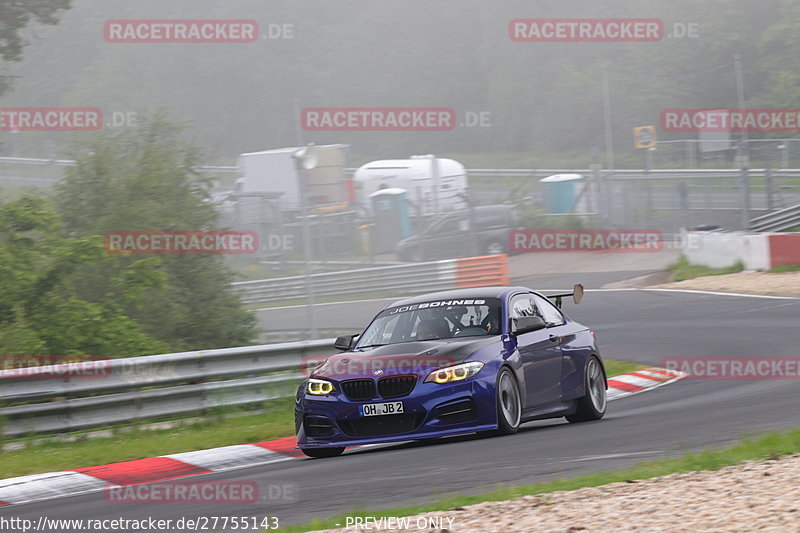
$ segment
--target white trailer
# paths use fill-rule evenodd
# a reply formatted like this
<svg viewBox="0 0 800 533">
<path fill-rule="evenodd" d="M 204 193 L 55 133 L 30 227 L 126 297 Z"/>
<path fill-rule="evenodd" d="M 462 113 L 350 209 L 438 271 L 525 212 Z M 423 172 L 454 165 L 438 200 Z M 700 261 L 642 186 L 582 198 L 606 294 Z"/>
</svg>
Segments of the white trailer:
<svg viewBox="0 0 800 533">
<path fill-rule="evenodd" d="M 370 162 L 358 168 L 353 175 L 357 200 L 366 209 L 370 209 L 369 199 L 372 194 L 380 189 L 391 188 L 405 189 L 411 206 L 410 212 L 415 215 L 424 216 L 440 214 L 466 207 L 466 203 L 461 195 L 466 194 L 468 190 L 467 174 L 464 165 L 451 159 L 428 157 L 420 157 L 411 159 L 383 160 Z"/>
<path fill-rule="evenodd" d="M 258 152 L 241 154 L 238 159 L 238 165 L 241 177 L 237 181 L 237 193 L 258 195 L 256 194 L 276 193 L 281 194 L 280 202 L 286 209 L 295 209 L 299 203 L 297 166 L 292 155 L 300 148 L 288 147 Z M 306 171 L 307 197 L 309 201 L 309 207 L 342 203 L 347 201 L 347 190 L 343 174 L 345 166 L 345 156 L 348 146 L 341 144 L 317 146 L 318 166 L 312 170 Z"/>
</svg>

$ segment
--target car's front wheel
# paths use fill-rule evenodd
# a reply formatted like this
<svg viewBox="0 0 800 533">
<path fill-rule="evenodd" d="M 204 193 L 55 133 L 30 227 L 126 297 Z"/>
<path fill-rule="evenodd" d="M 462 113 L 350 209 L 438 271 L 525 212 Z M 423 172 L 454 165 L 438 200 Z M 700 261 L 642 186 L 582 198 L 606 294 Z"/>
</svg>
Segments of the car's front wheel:
<svg viewBox="0 0 800 533">
<path fill-rule="evenodd" d="M 607 403 L 605 375 L 601 365 L 597 357 L 592 356 L 587 364 L 585 376 L 586 390 L 586 394 L 578 400 L 577 410 L 574 414 L 565 416 L 569 422 L 581 422 L 600 419 L 605 415 Z"/>
<path fill-rule="evenodd" d="M 521 419 L 521 398 L 517 381 L 513 374 L 509 369 L 504 367 L 500 371 L 497 378 L 496 387 L 496 400 L 498 424 L 498 429 L 494 431 L 481 432 L 480 436 L 508 435 L 517 432 L 519 428 Z"/>
<path fill-rule="evenodd" d="M 344 447 L 333 447 L 329 448 L 318 448 L 300 449 L 306 455 L 313 458 L 324 458 L 335 457 L 341 455 L 345 449 Z"/>
</svg>

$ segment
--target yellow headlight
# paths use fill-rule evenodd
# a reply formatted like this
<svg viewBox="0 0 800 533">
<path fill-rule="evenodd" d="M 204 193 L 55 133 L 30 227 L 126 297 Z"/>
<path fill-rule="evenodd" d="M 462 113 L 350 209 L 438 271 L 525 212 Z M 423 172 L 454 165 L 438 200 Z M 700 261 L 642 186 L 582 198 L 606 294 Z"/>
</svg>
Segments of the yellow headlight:
<svg viewBox="0 0 800 533">
<path fill-rule="evenodd" d="M 333 384 L 326 380 L 312 379 L 308 379 L 307 386 L 307 390 L 308 394 L 321 396 L 330 394 L 334 389 Z"/>
<path fill-rule="evenodd" d="M 428 375 L 424 382 L 433 382 L 441 384 L 457 381 L 463 381 L 477 374 L 483 367 L 485 363 L 477 362 L 468 362 L 446 368 L 435 370 Z"/>
</svg>

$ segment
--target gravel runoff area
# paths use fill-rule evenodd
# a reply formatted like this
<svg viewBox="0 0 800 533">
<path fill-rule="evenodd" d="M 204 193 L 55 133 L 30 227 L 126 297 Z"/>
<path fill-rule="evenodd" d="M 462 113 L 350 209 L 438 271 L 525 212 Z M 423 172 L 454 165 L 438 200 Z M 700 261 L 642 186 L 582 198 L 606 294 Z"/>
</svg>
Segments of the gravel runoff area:
<svg viewBox="0 0 800 533">
<path fill-rule="evenodd" d="M 800 272 L 775 273 L 759 272 L 741 272 L 732 274 L 700 277 L 684 281 L 655 285 L 659 288 L 686 289 L 735 292 L 754 294 L 779 295 L 800 295 Z"/>
<path fill-rule="evenodd" d="M 650 479 L 616 483 L 597 487 L 535 495 L 505 501 L 480 503 L 453 510 L 427 513 L 409 517 L 408 527 L 397 528 L 396 520 L 390 529 L 375 527 L 375 522 L 325 532 L 349 532 L 364 531 L 390 533 L 414 531 L 463 533 L 547 533 L 702 532 L 753 532 L 800 533 L 800 454 L 784 458 L 755 461 L 714 471 L 704 471 L 674 474 Z"/>
</svg>

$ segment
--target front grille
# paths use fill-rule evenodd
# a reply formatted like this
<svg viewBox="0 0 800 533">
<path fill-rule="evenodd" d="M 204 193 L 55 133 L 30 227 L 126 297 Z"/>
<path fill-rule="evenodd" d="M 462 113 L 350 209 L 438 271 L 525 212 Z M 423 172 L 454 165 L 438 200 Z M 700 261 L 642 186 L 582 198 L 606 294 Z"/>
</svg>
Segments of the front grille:
<svg viewBox="0 0 800 533">
<path fill-rule="evenodd" d="M 357 380 L 350 380 L 341 382 L 342 391 L 348 399 L 357 401 L 362 400 L 368 400 L 375 397 L 375 382 L 371 379 L 359 379 Z"/>
<path fill-rule="evenodd" d="M 386 398 L 395 398 L 407 395 L 413 390 L 418 379 L 417 376 L 394 376 L 380 379 L 378 383 L 378 391 L 381 397 Z"/>
<path fill-rule="evenodd" d="M 324 416 L 306 415 L 303 423 L 306 435 L 309 437 L 326 437 L 333 434 L 334 430 L 331 420 Z"/>
<path fill-rule="evenodd" d="M 340 428 L 347 434 L 351 436 L 370 436 L 398 434 L 412 431 L 418 428 L 421 424 L 424 418 L 424 413 L 410 413 L 406 414 L 386 415 L 358 418 L 352 420 L 338 421 Z"/>
<path fill-rule="evenodd" d="M 475 405 L 472 399 L 467 399 L 439 406 L 436 409 L 436 417 L 443 422 L 447 424 L 463 422 L 474 420 L 477 416 Z"/>
</svg>

